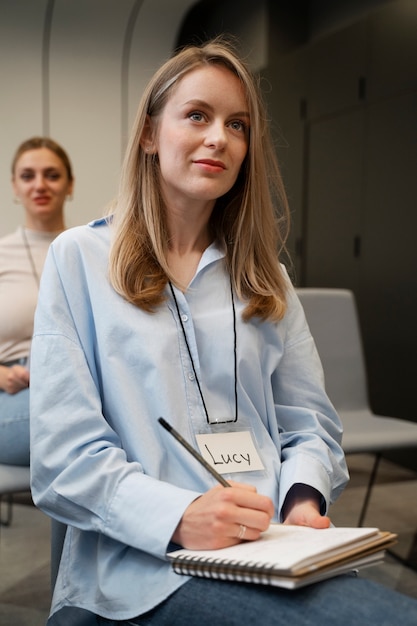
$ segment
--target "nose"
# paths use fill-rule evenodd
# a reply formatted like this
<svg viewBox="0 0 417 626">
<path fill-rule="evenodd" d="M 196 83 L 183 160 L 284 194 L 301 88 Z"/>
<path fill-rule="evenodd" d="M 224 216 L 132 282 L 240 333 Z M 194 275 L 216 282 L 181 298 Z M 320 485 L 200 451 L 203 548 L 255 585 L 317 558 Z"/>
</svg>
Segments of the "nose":
<svg viewBox="0 0 417 626">
<path fill-rule="evenodd" d="M 36 190 L 37 189 L 44 189 L 46 185 L 45 180 L 45 178 L 42 173 L 40 173 L 36 175 L 34 181 Z"/>
<path fill-rule="evenodd" d="M 227 140 L 226 130 L 223 121 L 215 121 L 209 125 L 206 135 L 205 142 L 206 145 L 217 149 L 222 149 L 226 146 Z"/>
</svg>

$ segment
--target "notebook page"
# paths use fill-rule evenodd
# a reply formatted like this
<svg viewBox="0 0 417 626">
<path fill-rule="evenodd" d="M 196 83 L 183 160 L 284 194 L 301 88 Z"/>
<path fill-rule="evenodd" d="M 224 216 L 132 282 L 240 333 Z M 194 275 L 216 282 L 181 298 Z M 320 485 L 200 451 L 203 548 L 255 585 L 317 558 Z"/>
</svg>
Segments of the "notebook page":
<svg viewBox="0 0 417 626">
<path fill-rule="evenodd" d="M 178 550 L 167 555 L 170 560 L 181 555 L 209 561 L 218 559 L 224 562 L 228 560 L 236 561 L 243 564 L 250 563 L 273 565 L 278 569 L 288 571 L 302 563 L 307 559 L 328 553 L 346 546 L 352 542 L 365 540 L 379 534 L 378 528 L 342 528 L 314 529 L 308 527 L 274 524 L 257 541 L 241 543 L 230 547 L 217 550 Z"/>
</svg>

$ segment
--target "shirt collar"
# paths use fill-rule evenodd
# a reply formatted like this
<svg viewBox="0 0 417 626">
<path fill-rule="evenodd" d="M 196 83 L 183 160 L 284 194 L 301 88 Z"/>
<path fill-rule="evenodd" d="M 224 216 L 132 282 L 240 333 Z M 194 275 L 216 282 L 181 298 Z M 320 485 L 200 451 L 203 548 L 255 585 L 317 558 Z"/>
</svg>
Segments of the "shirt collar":
<svg viewBox="0 0 417 626">
<path fill-rule="evenodd" d="M 205 267 L 214 262 L 225 257 L 225 251 L 223 246 L 216 240 L 207 247 L 205 251 L 204 251 L 197 269 L 197 273 Z"/>
</svg>

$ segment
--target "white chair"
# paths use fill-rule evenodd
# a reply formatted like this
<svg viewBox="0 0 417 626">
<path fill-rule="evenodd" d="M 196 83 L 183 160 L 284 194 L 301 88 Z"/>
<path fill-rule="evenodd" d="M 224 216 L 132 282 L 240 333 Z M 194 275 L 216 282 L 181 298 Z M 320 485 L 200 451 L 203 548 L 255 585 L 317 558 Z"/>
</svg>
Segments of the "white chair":
<svg viewBox="0 0 417 626">
<path fill-rule="evenodd" d="M 355 453 L 373 453 L 375 458 L 358 523 L 359 527 L 363 524 L 382 452 L 417 447 L 417 423 L 408 420 L 374 414 L 370 407 L 367 385 L 367 377 L 359 321 L 353 292 L 345 289 L 323 288 L 300 288 L 296 290 L 304 309 L 309 326 L 317 347 L 324 368 L 326 390 L 341 418 L 344 429 L 342 445 L 346 454 Z"/>
<path fill-rule="evenodd" d="M 0 464 L 0 507 L 4 499 L 6 502 L 6 515 L 4 516 L 0 513 L 0 525 L 9 526 L 12 520 L 12 516 L 13 494 L 20 492 L 30 492 L 30 468 L 27 466 L 20 466 L 4 464 Z"/>
</svg>

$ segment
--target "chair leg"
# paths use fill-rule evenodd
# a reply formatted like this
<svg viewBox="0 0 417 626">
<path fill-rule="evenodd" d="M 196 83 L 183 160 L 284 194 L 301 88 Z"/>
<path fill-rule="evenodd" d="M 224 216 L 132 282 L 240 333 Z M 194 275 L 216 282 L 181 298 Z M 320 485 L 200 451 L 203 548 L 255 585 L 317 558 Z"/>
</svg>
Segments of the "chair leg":
<svg viewBox="0 0 417 626">
<path fill-rule="evenodd" d="M 358 527 L 361 527 L 363 524 L 367 510 L 370 498 L 372 488 L 374 484 L 376 477 L 379 464 L 381 457 L 381 453 L 377 453 L 375 456 L 375 460 L 373 466 L 370 476 L 366 492 L 364 501 L 362 507 L 358 523 Z"/>
<path fill-rule="evenodd" d="M 10 526 L 12 519 L 13 496 L 13 494 L 9 494 L 5 495 L 0 495 L 0 526 Z M 7 501 L 6 502 L 6 515 L 4 518 L 1 511 L 3 500 Z"/>
</svg>

